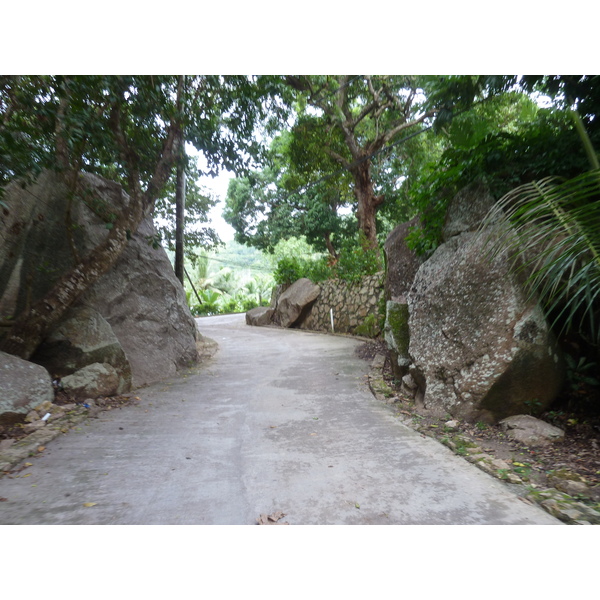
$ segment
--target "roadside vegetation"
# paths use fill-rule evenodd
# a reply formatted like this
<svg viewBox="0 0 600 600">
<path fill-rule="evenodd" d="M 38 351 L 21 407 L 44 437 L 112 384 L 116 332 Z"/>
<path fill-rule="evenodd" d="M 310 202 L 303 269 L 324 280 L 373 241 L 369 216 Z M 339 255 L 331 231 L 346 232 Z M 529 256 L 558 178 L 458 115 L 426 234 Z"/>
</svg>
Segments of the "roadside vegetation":
<svg viewBox="0 0 600 600">
<path fill-rule="evenodd" d="M 96 207 L 109 233 L 110 243 L 98 245 L 37 301 L 16 315 L 1 315 L 5 331 L 0 343 L 1 350 L 28 359 L 73 303 L 113 265 L 147 214 L 156 218 L 157 236 L 149 242 L 175 250 L 175 239 L 184 239 L 187 275 L 179 275 L 195 315 L 237 312 L 269 302 L 272 287 L 305 276 L 317 281 L 333 277 L 353 281 L 383 268 L 383 242 L 397 224 L 420 217 L 408 238 L 411 248 L 428 257 L 438 246 L 447 203 L 459 189 L 483 178 L 497 201 L 504 200 L 517 209 L 507 217 L 520 235 L 507 240 L 516 254 L 525 255 L 531 246 L 527 234 L 528 219 L 535 218 L 546 224 L 548 246 L 558 246 L 537 264 L 532 293 L 540 293 L 548 316 L 561 336 L 568 336 L 575 366 L 583 358 L 594 367 L 579 374 L 599 379 L 600 256 L 599 219 L 600 77 L 580 75 L 516 76 L 457 75 L 161 76 L 0 76 L 0 210 L 4 188 L 15 180 L 30 181 L 47 168 L 60 174 L 71 193 L 69 202 L 82 201 L 76 188 L 80 170 L 97 174 L 121 184 L 130 198 L 127 208 L 114 215 Z M 200 175 L 218 175 L 223 169 L 235 173 L 227 192 L 223 217 L 234 229 L 237 246 L 222 247 L 208 215 L 217 200 L 196 184 Z M 252 249 L 263 252 L 253 263 L 226 256 L 234 247 L 239 255 Z M 177 196 L 182 179 L 188 183 L 183 200 Z M 184 226 L 177 226 L 182 207 L 186 210 Z M 305 247 L 293 247 L 294 240 L 302 240 Z"/>
</svg>

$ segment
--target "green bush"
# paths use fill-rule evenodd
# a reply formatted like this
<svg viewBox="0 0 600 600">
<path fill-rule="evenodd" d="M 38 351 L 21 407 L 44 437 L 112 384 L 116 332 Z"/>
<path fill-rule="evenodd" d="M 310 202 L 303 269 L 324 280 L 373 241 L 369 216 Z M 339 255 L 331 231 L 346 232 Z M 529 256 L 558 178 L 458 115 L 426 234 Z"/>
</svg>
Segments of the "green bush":
<svg viewBox="0 0 600 600">
<path fill-rule="evenodd" d="M 242 309 L 236 298 L 230 298 L 221 302 L 219 314 L 226 314 L 242 312 Z"/>
<path fill-rule="evenodd" d="M 330 265 L 328 256 L 318 259 L 305 259 L 297 257 L 285 257 L 280 259 L 274 272 L 274 277 L 277 284 L 289 284 L 301 278 L 307 278 L 316 283 L 329 279 L 338 279 L 350 282 L 360 281 L 364 276 L 372 275 L 384 268 L 379 251 L 368 247 L 363 235 L 359 235 L 354 239 L 345 243 L 340 252 L 339 258 L 334 265 Z"/>
<path fill-rule="evenodd" d="M 221 294 L 212 290 L 201 290 L 199 293 L 201 303 L 194 304 L 189 307 L 193 316 L 206 316 L 219 314 L 219 301 Z"/>
<path fill-rule="evenodd" d="M 511 190 L 523 184 L 553 175 L 569 178 L 588 169 L 586 156 L 570 119 L 567 114 L 540 109 L 535 119 L 520 123 L 512 129 L 497 130 L 488 124 L 488 131 L 481 135 L 476 144 L 468 143 L 460 144 L 457 138 L 443 153 L 440 159 L 424 166 L 419 176 L 410 181 L 406 189 L 406 194 L 411 204 L 421 216 L 421 227 L 414 229 L 407 237 L 408 246 L 420 254 L 430 254 L 441 242 L 441 233 L 449 200 L 459 191 L 479 178 L 486 181 L 494 198 L 499 199 Z"/>
<path fill-rule="evenodd" d="M 366 276 L 375 274 L 383 268 L 381 254 L 375 249 L 368 247 L 365 239 L 362 233 L 352 242 L 347 243 L 342 249 L 338 260 L 332 271 L 333 277 L 350 282 L 357 282 Z"/>
<path fill-rule="evenodd" d="M 253 298 L 245 297 L 247 298 L 242 299 L 240 303 L 242 311 L 242 312 L 246 312 L 250 310 L 259 306 L 259 303 Z"/>
<path fill-rule="evenodd" d="M 279 260 L 276 268 L 273 274 L 276 284 L 289 284 L 301 278 L 307 278 L 315 283 L 327 279 L 331 276 L 331 272 L 327 264 L 326 259 L 306 259 L 295 257 L 284 257 Z"/>
</svg>

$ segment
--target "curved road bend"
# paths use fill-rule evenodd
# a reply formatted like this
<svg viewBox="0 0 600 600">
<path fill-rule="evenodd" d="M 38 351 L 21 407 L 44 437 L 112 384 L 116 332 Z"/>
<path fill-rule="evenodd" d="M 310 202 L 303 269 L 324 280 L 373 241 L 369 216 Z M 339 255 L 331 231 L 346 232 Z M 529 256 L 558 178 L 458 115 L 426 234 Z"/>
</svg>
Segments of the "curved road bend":
<svg viewBox="0 0 600 600">
<path fill-rule="evenodd" d="M 457 456 L 437 442 L 404 426 L 370 393 L 365 380 L 368 364 L 354 356 L 355 339 L 299 331 L 245 326 L 244 314 L 199 319 L 202 333 L 218 342 L 220 349 L 213 358 L 183 377 L 139 390 L 140 404 L 109 412 L 54 440 L 25 472 L 31 476 L 0 479 L 0 524 L 255 524 L 258 515 L 283 511 L 289 524 L 561 524 L 538 507 L 523 503 L 508 487 Z"/>
</svg>

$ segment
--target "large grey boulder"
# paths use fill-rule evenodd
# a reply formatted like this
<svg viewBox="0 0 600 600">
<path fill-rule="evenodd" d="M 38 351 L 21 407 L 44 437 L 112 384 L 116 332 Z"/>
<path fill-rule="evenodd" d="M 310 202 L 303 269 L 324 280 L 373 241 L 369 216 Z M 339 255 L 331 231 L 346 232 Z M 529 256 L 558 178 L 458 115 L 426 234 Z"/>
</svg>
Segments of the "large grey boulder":
<svg viewBox="0 0 600 600">
<path fill-rule="evenodd" d="M 256 326 L 266 326 L 271 324 L 273 315 L 275 311 L 269 307 L 257 307 L 247 311 L 245 316 L 247 325 Z"/>
<path fill-rule="evenodd" d="M 0 318 L 9 318 L 19 313 L 29 301 L 34 302 L 43 296 L 75 262 L 76 256 L 84 256 L 109 235 L 103 214 L 128 207 L 129 197 L 118 184 L 92 174 L 81 174 L 80 179 L 81 187 L 73 200 L 69 202 L 69 192 L 53 172 L 43 172 L 34 183 L 24 188 L 16 183 L 9 185 L 4 196 L 4 218 L 0 223 Z M 196 324 L 187 306 L 184 292 L 162 247 L 153 244 L 157 234 L 149 217 L 140 226 L 111 270 L 99 279 L 73 307 L 83 307 L 97 311 L 108 324 L 122 349 L 129 365 L 132 385 L 138 387 L 173 375 L 181 368 L 197 361 Z M 125 381 L 129 377 L 126 370 L 109 361 Z M 49 336 L 50 343 L 62 333 L 52 331 Z M 90 364 L 104 360 L 90 355 Z"/>
<path fill-rule="evenodd" d="M 415 276 L 424 259 L 408 247 L 405 239 L 411 230 L 419 226 L 419 218 L 415 218 L 410 221 L 397 225 L 388 236 L 384 245 L 384 251 L 386 259 L 386 282 L 385 287 L 387 300 L 405 303 L 405 298 L 412 285 Z"/>
<path fill-rule="evenodd" d="M 47 401 L 51 403 L 54 399 L 54 394 L 51 377 L 47 370 L 40 366 L 0 351 L 0 421 L 23 418 L 36 406 Z"/>
<path fill-rule="evenodd" d="M 109 323 L 131 366 L 133 387 L 140 387 L 174 375 L 177 371 L 197 362 L 197 327 L 187 305 L 185 294 L 162 247 L 154 247 L 148 242 L 156 233 L 151 220 L 147 219 L 142 224 L 111 271 L 97 282 L 81 299 L 81 303 L 95 308 Z"/>
<path fill-rule="evenodd" d="M 417 398 L 429 409 L 472 421 L 495 422 L 508 416 L 526 412 L 532 402 L 541 409 L 548 406 L 559 392 L 563 379 L 562 363 L 551 332 L 537 303 L 527 298 L 520 283 L 510 270 L 507 255 L 499 255 L 493 261 L 487 258 L 486 236 L 468 232 L 451 237 L 420 267 L 408 296 L 410 340 L 409 353 L 413 361 L 409 371 L 421 390 Z"/>
<path fill-rule="evenodd" d="M 278 300 L 275 314 L 273 320 L 277 324 L 287 328 L 297 324 L 306 313 L 310 306 L 320 294 L 320 287 L 306 278 L 301 278 L 295 282 L 287 289 L 282 293 Z"/>
<path fill-rule="evenodd" d="M 45 366 L 54 377 L 65 377 L 89 365 L 103 363 L 110 365 L 118 375 L 118 394 L 131 390 L 131 368 L 124 351 L 109 324 L 96 309 L 86 306 L 80 305 L 68 311 L 60 322 L 52 331 L 32 356 L 31 361 Z"/>
<path fill-rule="evenodd" d="M 495 202 L 491 194 L 487 185 L 482 181 L 476 181 L 463 189 L 454 196 L 450 201 L 447 208 L 444 226 L 442 232 L 442 240 L 447 241 L 452 237 L 461 233 L 477 231 L 493 206 Z"/>
</svg>

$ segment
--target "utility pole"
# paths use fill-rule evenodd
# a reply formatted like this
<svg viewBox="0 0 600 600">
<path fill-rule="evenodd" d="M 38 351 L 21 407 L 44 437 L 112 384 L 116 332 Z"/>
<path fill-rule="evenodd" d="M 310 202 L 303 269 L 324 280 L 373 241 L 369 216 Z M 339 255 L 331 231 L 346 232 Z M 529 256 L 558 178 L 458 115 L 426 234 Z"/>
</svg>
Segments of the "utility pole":
<svg viewBox="0 0 600 600">
<path fill-rule="evenodd" d="M 176 276 L 183 286 L 184 280 L 184 238 L 185 204 L 185 176 L 183 160 L 179 160 L 177 167 L 176 196 L 176 220 L 175 243 L 175 272 Z"/>
</svg>

